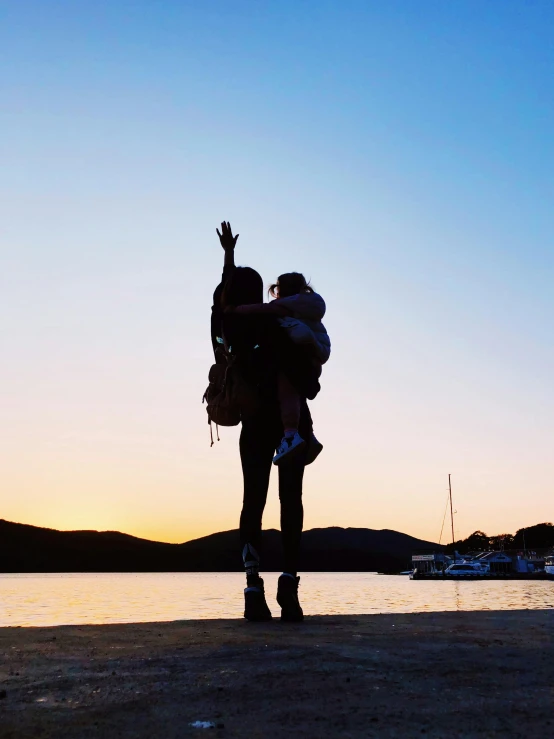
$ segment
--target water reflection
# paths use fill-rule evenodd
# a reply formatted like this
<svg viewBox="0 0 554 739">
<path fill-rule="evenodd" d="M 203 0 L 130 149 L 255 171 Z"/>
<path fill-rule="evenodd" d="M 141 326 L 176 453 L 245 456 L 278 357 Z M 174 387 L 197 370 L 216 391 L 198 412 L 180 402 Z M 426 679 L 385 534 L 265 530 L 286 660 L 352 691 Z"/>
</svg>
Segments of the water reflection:
<svg viewBox="0 0 554 739">
<path fill-rule="evenodd" d="M 201 618 L 238 618 L 242 616 L 242 592 L 244 579 L 242 573 L 85 573 L 81 574 L 0 574 L 0 626 L 15 626 L 162 621 Z M 380 576 L 373 573 L 302 573 L 301 598 L 306 614 L 406 613 L 436 611 L 500 610 L 550 608 L 554 606 L 554 582 L 504 581 L 433 582 L 413 581 L 401 576 Z M 278 573 L 265 573 L 268 600 L 276 615 L 279 611 L 274 601 Z"/>
</svg>

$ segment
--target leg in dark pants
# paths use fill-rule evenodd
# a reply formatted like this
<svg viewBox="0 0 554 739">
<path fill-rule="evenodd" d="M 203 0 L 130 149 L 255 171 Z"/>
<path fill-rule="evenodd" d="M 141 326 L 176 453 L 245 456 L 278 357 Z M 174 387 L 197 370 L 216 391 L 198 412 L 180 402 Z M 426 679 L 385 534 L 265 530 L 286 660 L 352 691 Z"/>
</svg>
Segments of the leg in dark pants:
<svg viewBox="0 0 554 739">
<path fill-rule="evenodd" d="M 278 380 L 279 400 L 281 418 L 285 433 L 293 430 L 297 432 L 300 420 L 301 404 L 301 399 L 299 394 L 295 387 L 284 373 L 280 372 Z"/>
<path fill-rule="evenodd" d="M 262 518 L 267 496 L 273 454 L 274 442 L 262 418 L 258 417 L 243 422 L 240 440 L 240 451 L 244 482 L 244 493 L 240 524 L 240 533 L 242 545 L 242 553 L 247 579 L 247 586 L 244 591 L 245 603 L 244 617 L 250 621 L 266 621 L 272 618 L 265 597 L 264 583 L 259 574 L 259 555 L 261 543 Z"/>
<path fill-rule="evenodd" d="M 287 463 L 279 466 L 279 493 L 281 512 L 281 529 L 283 545 L 284 559 L 283 571 L 296 576 L 298 567 L 298 562 L 303 523 L 302 487 L 305 466 L 304 461 L 304 454 L 302 457 L 294 459 Z"/>
<path fill-rule="evenodd" d="M 278 409 L 271 406 L 255 417 L 243 422 L 240 440 L 240 450 L 244 482 L 244 493 L 240 524 L 241 547 L 251 544 L 259 554 L 261 546 L 262 519 L 267 497 L 273 454 L 283 432 Z M 284 571 L 295 574 L 298 568 L 298 560 L 303 521 L 302 489 L 304 470 L 304 455 L 279 468 L 279 494 L 281 506 L 281 527 L 284 555 Z M 302 400 L 299 431 L 306 438 L 310 438 L 312 423 L 308 405 Z"/>
<path fill-rule="evenodd" d="M 262 517 L 265 508 L 274 451 L 279 439 L 279 429 L 266 418 L 258 416 L 243 423 L 239 444 L 244 482 L 243 505 L 240 520 L 240 528 L 241 548 L 250 543 L 259 554 L 261 548 Z"/>
</svg>

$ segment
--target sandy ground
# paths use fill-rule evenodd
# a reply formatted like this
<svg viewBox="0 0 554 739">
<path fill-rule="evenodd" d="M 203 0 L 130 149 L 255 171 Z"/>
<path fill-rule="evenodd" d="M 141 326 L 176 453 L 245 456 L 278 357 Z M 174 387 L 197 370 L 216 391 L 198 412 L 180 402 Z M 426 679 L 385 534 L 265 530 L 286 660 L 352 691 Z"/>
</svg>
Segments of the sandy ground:
<svg viewBox="0 0 554 739">
<path fill-rule="evenodd" d="M 178 739 L 191 736 L 234 737 L 422 737 L 554 737 L 554 610 L 333 617 L 309 617 L 302 625 L 258 624 L 226 620 L 74 627 L 0 629 L 0 739 L 102 737 Z M 191 728 L 192 721 L 213 722 L 212 729 Z"/>
</svg>

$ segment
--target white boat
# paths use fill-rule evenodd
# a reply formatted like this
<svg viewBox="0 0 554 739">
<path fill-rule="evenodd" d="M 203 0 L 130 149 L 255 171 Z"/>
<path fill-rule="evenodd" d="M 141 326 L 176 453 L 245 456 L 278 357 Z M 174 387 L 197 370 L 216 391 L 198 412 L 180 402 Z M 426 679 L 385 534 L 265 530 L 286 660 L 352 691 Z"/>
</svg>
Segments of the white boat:
<svg viewBox="0 0 554 739">
<path fill-rule="evenodd" d="M 514 579 L 537 580 L 554 577 L 554 551 L 545 559 L 525 549 L 525 538 L 523 538 L 524 550 L 516 556 L 505 551 L 497 551 L 475 552 L 471 554 L 461 554 L 454 550 L 453 554 L 446 554 L 445 550 L 412 555 L 413 570 L 409 576 L 411 580 L 432 580 L 437 581 L 449 579 L 470 579 L 503 580 Z M 448 505 L 450 509 L 452 549 L 455 547 L 454 514 L 452 496 L 451 475 L 448 474 L 448 495 L 439 542 L 440 546 Z"/>
<path fill-rule="evenodd" d="M 444 572 L 444 576 L 453 578 L 462 577 L 460 578 L 467 577 L 486 576 L 489 572 L 489 567 L 479 563 L 461 562 L 463 563 L 455 563 L 446 568 Z"/>
</svg>

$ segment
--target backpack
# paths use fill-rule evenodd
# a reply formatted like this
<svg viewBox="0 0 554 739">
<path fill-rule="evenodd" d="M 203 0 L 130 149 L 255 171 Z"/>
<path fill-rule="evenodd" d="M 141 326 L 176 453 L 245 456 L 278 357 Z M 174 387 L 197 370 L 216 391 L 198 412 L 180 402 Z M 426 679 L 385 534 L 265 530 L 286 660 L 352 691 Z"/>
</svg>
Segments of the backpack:
<svg viewBox="0 0 554 739">
<path fill-rule="evenodd" d="M 258 394 L 256 388 L 244 381 L 236 364 L 236 356 L 231 354 L 226 346 L 220 346 L 218 354 L 224 360 L 210 366 L 209 375 L 209 384 L 203 396 L 202 401 L 206 406 L 210 428 L 211 446 L 214 444 L 212 424 L 216 425 L 217 440 L 219 441 L 218 426 L 237 426 L 245 416 L 254 413 L 258 406 Z"/>
</svg>

